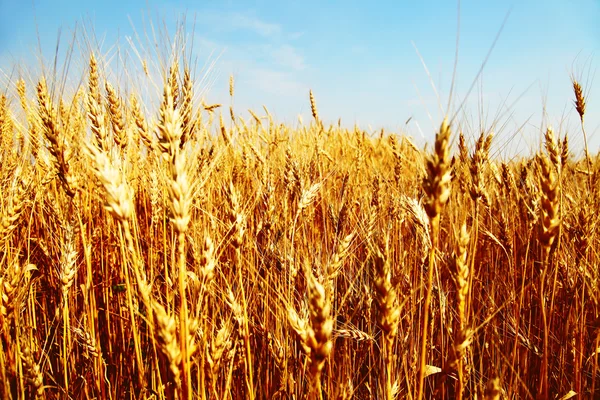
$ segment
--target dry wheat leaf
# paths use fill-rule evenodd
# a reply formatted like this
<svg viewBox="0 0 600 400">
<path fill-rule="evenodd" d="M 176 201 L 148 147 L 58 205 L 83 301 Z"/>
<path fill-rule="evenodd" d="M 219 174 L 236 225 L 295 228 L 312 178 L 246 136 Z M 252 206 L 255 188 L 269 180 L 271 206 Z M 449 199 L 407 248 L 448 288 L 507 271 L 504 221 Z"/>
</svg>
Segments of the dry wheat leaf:
<svg viewBox="0 0 600 400">
<path fill-rule="evenodd" d="M 566 400 L 574 397 L 578 394 L 575 391 L 571 390 L 570 391 L 559 399 L 560 400 Z"/>
<path fill-rule="evenodd" d="M 442 369 L 438 367 L 430 365 L 426 365 L 424 369 L 424 376 L 426 377 L 442 372 Z"/>
</svg>

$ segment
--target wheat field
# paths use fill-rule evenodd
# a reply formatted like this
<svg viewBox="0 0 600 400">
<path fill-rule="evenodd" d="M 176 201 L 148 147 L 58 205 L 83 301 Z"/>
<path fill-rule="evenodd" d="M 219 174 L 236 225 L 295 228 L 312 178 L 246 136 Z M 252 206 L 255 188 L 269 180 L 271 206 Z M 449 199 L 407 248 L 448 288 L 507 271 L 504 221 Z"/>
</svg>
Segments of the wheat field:
<svg viewBox="0 0 600 400">
<path fill-rule="evenodd" d="M 155 79 L 143 59 L 136 68 L 156 83 L 156 98 L 145 96 L 133 85 L 111 79 L 103 53 L 85 52 L 82 73 L 9 74 L 0 90 L 0 387 L 1 399 L 459 399 L 598 398 L 600 394 L 598 355 L 600 348 L 598 241 L 600 163 L 587 149 L 579 159 L 570 154 L 568 135 L 546 126 L 536 155 L 503 161 L 492 158 L 493 132 L 462 131 L 460 120 L 444 119 L 428 150 L 417 147 L 409 137 L 382 130 L 375 134 L 323 123 L 317 109 L 318 96 L 307 93 L 313 119 L 298 126 L 279 124 L 267 110 L 236 110 L 234 78 L 229 79 L 230 104 L 212 104 L 201 96 L 202 84 L 185 58 L 174 50 Z M 585 90 L 573 79 L 573 96 L 581 130 L 570 134 L 585 136 Z"/>
</svg>

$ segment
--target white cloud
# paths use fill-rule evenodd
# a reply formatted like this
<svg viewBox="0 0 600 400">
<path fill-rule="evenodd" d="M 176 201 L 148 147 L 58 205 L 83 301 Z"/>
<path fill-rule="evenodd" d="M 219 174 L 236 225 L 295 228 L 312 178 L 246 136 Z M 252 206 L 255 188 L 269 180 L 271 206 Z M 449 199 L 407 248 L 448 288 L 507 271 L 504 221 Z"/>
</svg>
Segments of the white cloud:
<svg viewBox="0 0 600 400">
<path fill-rule="evenodd" d="M 252 87 L 260 90 L 266 93 L 278 96 L 287 97 L 294 97 L 307 91 L 307 86 L 296 80 L 293 74 L 274 70 L 266 67 L 255 66 L 246 69 L 243 73 L 245 81 Z"/>
<path fill-rule="evenodd" d="M 367 52 L 367 48 L 365 45 L 359 44 L 355 44 L 350 47 L 350 52 L 355 55 L 360 56 L 362 56 L 366 54 Z"/>
<path fill-rule="evenodd" d="M 239 12 L 237 13 L 215 13 L 202 15 L 198 25 L 207 28 L 196 31 L 194 39 L 194 51 L 203 60 L 211 54 L 213 59 L 220 55 L 215 68 L 207 96 L 210 102 L 228 102 L 227 94 L 228 78 L 231 73 L 235 77 L 236 97 L 236 109 L 241 110 L 259 107 L 264 102 L 274 114 L 288 115 L 290 109 L 297 113 L 302 107 L 304 98 L 308 90 L 308 85 L 304 83 L 304 75 L 308 67 L 301 49 L 293 41 L 301 37 L 302 33 L 287 33 L 283 25 L 262 20 L 250 13 Z"/>
<path fill-rule="evenodd" d="M 287 38 L 290 40 L 296 40 L 304 36 L 305 32 L 294 32 L 287 35 Z"/>
<path fill-rule="evenodd" d="M 297 48 L 288 44 L 276 45 L 268 43 L 259 43 L 240 45 L 235 45 L 222 43 L 208 39 L 198 34 L 194 39 L 194 45 L 196 53 L 201 54 L 206 57 L 212 54 L 212 58 L 221 56 L 218 62 L 221 65 L 230 64 L 237 65 L 238 68 L 248 65 L 260 65 L 275 69 L 291 72 L 299 72 L 305 70 L 307 67 L 304 57 Z"/>
<path fill-rule="evenodd" d="M 275 62 L 281 66 L 290 68 L 294 70 L 302 70 L 306 68 L 303 56 L 293 47 L 289 45 L 284 45 L 270 49 L 271 56 Z"/>
<path fill-rule="evenodd" d="M 282 36 L 283 30 L 280 24 L 268 22 L 250 14 L 237 12 L 233 13 L 209 12 L 198 12 L 196 15 L 200 26 L 204 26 L 215 32 L 225 32 L 244 31 L 253 33 L 264 38 L 275 39 Z"/>
<path fill-rule="evenodd" d="M 307 66 L 304 56 L 298 48 L 289 43 L 300 38 L 305 33 L 301 32 L 286 33 L 282 24 L 266 21 L 250 12 L 227 12 L 211 11 L 196 14 L 196 26 L 200 28 L 195 34 L 194 43 L 195 52 L 205 57 L 210 55 L 214 57 L 222 54 L 219 64 L 229 61 L 238 64 L 237 68 L 245 64 L 256 65 L 287 71 L 300 71 L 305 70 Z M 225 39 L 228 35 L 222 35 L 222 33 L 234 33 L 238 36 L 232 41 Z"/>
<path fill-rule="evenodd" d="M 245 14 L 235 13 L 228 16 L 225 16 L 226 22 L 231 28 L 252 31 L 264 37 L 273 37 L 280 36 L 282 32 L 281 25 L 263 21 L 256 17 Z"/>
<path fill-rule="evenodd" d="M 259 64 L 267 64 L 271 67 L 277 67 L 283 70 L 292 71 L 301 71 L 307 68 L 303 55 L 294 47 L 286 44 L 282 45 L 264 44 L 252 44 L 254 45 L 236 46 L 227 46 L 227 53 L 234 57 L 248 60 L 252 60 Z"/>
</svg>

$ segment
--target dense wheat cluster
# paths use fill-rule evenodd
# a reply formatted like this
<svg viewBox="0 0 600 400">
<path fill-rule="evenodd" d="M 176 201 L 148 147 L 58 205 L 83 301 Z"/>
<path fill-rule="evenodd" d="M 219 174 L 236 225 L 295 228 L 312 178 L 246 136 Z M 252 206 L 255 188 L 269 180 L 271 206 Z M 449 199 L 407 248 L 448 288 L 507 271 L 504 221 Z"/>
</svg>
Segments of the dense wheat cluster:
<svg viewBox="0 0 600 400">
<path fill-rule="evenodd" d="M 306 93 L 314 121 L 296 128 L 276 123 L 266 109 L 245 120 L 234 106 L 234 79 L 229 80 L 230 107 L 224 118 L 221 104 L 208 105 L 199 95 L 201 89 L 184 57 L 172 57 L 162 72 L 157 105 L 130 85 L 110 80 L 101 54 L 88 52 L 83 75 L 69 77 L 75 90 L 64 89 L 58 77 L 11 74 L 0 91 L 0 390 L 2 398 L 197 399 L 284 399 L 559 398 L 600 396 L 598 353 L 600 346 L 598 236 L 600 165 L 587 150 L 582 160 L 571 158 L 566 135 L 547 127 L 537 156 L 504 162 L 489 158 L 494 136 L 489 132 L 462 132 L 460 122 L 441 121 L 431 151 L 419 149 L 409 138 L 382 131 L 375 135 L 323 124 L 317 109 L 318 96 Z M 579 83 L 574 82 L 576 104 L 583 128 L 586 101 Z"/>
</svg>

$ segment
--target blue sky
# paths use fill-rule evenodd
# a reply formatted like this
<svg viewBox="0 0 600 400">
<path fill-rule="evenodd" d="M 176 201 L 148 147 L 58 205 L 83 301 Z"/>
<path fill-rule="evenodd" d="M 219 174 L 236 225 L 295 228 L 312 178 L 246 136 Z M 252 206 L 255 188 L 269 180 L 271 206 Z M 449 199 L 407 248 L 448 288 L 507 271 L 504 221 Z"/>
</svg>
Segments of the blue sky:
<svg viewBox="0 0 600 400">
<path fill-rule="evenodd" d="M 142 35 L 152 21 L 156 30 L 163 24 L 172 34 L 179 18 L 186 13 L 188 43 L 194 42 L 193 56 L 201 66 L 209 59 L 216 60 L 206 96 L 207 102 L 228 102 L 228 76 L 234 74 L 236 82 L 236 109 L 261 111 L 264 103 L 280 122 L 295 123 L 300 115 L 308 122 L 309 116 L 308 88 L 313 89 L 322 119 L 333 122 L 341 117 L 343 125 L 407 132 L 419 143 L 430 141 L 443 115 L 428 76 L 413 45 L 419 50 L 441 97 L 443 108 L 447 106 L 456 48 L 458 1 L 302 1 L 222 1 L 218 2 L 131 0 L 88 2 L 69 0 L 0 0 L 0 69 L 7 71 L 15 60 L 34 65 L 38 46 L 38 31 L 44 57 L 51 58 L 61 28 L 61 46 L 68 42 L 75 26 L 84 27 L 88 37 L 94 32 L 104 51 L 110 52 L 117 41 L 122 49 L 129 48 L 128 36 L 139 49 L 135 34 Z M 595 153 L 600 146 L 600 85 L 595 77 L 600 37 L 600 0 L 561 0 L 485 1 L 463 0 L 460 11 L 460 39 L 455 104 L 464 98 L 510 10 L 508 19 L 478 83 L 467 99 L 462 124 L 474 136 L 482 123 L 487 129 L 496 121 L 496 151 L 502 155 L 527 150 L 539 145 L 540 131 L 547 122 L 562 132 L 569 132 L 572 145 L 581 149 L 582 140 L 577 118 L 572 106 L 571 72 L 580 79 L 589 97 L 586 121 L 591 150 Z"/>
</svg>

